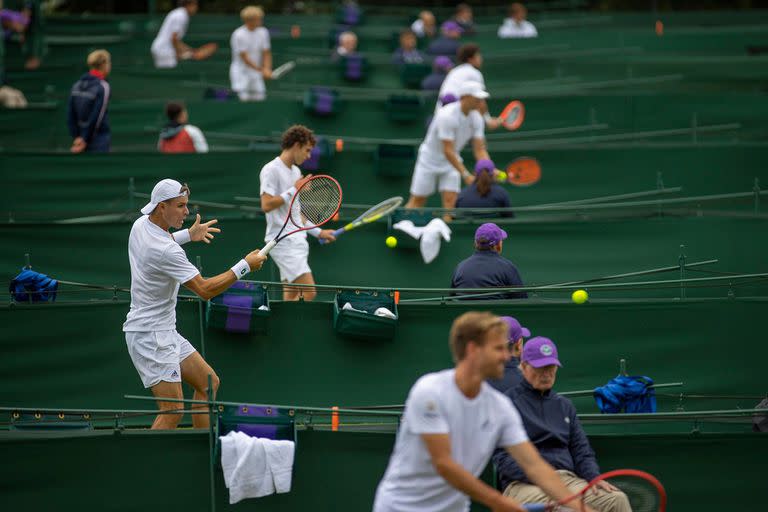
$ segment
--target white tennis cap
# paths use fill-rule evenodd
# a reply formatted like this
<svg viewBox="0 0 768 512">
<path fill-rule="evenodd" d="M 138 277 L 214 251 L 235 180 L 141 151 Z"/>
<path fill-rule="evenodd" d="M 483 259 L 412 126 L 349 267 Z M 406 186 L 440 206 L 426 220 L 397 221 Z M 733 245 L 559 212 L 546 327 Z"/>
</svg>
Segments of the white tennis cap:
<svg viewBox="0 0 768 512">
<path fill-rule="evenodd" d="M 187 195 L 187 190 L 182 191 L 183 185 L 177 181 L 172 179 L 163 179 L 155 185 L 152 191 L 150 202 L 148 203 L 140 210 L 142 214 L 148 215 L 152 213 L 152 212 L 160 202 L 178 197 Z"/>
<path fill-rule="evenodd" d="M 466 95 L 472 96 L 479 99 L 485 99 L 489 97 L 489 93 L 485 91 L 484 87 L 481 83 L 474 81 L 468 81 L 463 83 L 462 83 L 458 90 L 459 97 L 468 96 Z"/>
</svg>

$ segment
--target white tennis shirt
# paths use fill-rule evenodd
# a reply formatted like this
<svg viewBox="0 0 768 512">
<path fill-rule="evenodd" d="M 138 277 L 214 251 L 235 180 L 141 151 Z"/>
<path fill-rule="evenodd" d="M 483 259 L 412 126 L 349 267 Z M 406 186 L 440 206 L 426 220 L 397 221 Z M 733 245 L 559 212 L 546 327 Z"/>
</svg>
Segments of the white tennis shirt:
<svg viewBox="0 0 768 512">
<path fill-rule="evenodd" d="M 122 331 L 154 331 L 173 330 L 176 326 L 176 307 L 178 291 L 181 283 L 185 283 L 199 274 L 198 269 L 188 260 L 184 251 L 169 233 L 150 221 L 149 216 L 145 215 L 135 221 L 130 232 L 128 247 L 131 272 L 131 305 Z"/>
<path fill-rule="evenodd" d="M 485 88 L 484 78 L 480 70 L 468 63 L 464 63 L 455 67 L 449 71 L 444 80 L 439 91 L 438 98 L 442 98 L 446 94 L 450 93 L 458 98 L 458 92 L 461 85 L 468 81 L 479 82 Z"/>
<path fill-rule="evenodd" d="M 301 170 L 295 165 L 289 167 L 278 157 L 264 165 L 260 173 L 260 195 L 266 193 L 272 196 L 278 196 L 294 186 L 295 182 L 301 178 Z M 276 237 L 283 225 L 288 214 L 289 203 L 285 203 L 278 207 L 266 213 L 267 226 L 264 240 L 268 242 Z M 288 238 L 295 239 L 300 237 L 307 238 L 306 230 L 292 235 Z M 296 228 L 289 221 L 289 225 L 286 229 L 287 233 Z M 293 207 L 298 208 L 297 201 Z"/>
<path fill-rule="evenodd" d="M 186 33 L 189 23 L 189 14 L 185 7 L 179 7 L 169 12 L 165 18 L 158 33 L 151 46 L 152 52 L 156 54 L 175 54 L 175 48 L 173 47 L 172 38 L 173 33 L 177 33 L 177 38 L 182 39 Z"/>
<path fill-rule="evenodd" d="M 270 49 L 270 38 L 268 30 L 263 27 L 257 27 L 253 32 L 244 25 L 235 30 L 232 34 L 230 41 L 230 45 L 232 50 L 232 56 L 231 71 L 242 73 L 250 72 L 257 73 L 253 68 L 248 67 L 242 59 L 240 53 L 245 52 L 250 60 L 259 67 L 263 65 L 263 52 Z"/>
<path fill-rule="evenodd" d="M 469 141 L 474 138 L 484 139 L 485 124 L 482 115 L 474 109 L 467 116 L 462 112 L 460 102 L 455 102 L 440 108 L 429 127 L 427 135 L 419 148 L 418 155 L 418 164 L 438 172 L 453 168 L 443 152 L 443 140 L 451 140 L 454 144 L 454 149 L 460 161 L 462 161 L 460 153 Z"/>
<path fill-rule="evenodd" d="M 425 375 L 416 382 L 409 393 L 394 449 L 384 476 L 378 487 L 373 512 L 466 512 L 470 506 L 470 498 L 453 487 L 436 472 L 425 444 L 421 438 L 421 434 L 450 434 L 451 458 L 477 477 L 488 463 L 495 448 L 509 447 L 529 441 L 521 419 L 510 399 L 483 382 L 480 393 L 473 399 L 466 398 L 455 382 L 455 370 L 451 369 Z"/>
</svg>

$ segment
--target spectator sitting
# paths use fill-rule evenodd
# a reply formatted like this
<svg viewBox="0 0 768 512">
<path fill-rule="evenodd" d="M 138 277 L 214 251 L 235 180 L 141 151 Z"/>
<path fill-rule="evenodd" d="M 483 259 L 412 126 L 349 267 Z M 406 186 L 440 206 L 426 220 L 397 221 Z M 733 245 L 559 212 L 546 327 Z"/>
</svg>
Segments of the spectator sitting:
<svg viewBox="0 0 768 512">
<path fill-rule="evenodd" d="M 457 208 L 510 208 L 510 203 L 508 192 L 500 185 L 494 182 L 495 180 L 494 176 L 496 171 L 494 163 L 488 159 L 482 159 L 476 162 L 475 169 L 476 179 L 474 183 L 464 188 L 459 194 L 456 205 Z M 514 213 L 510 211 L 495 213 L 481 213 L 473 214 L 474 217 L 514 217 Z"/>
<path fill-rule="evenodd" d="M 426 51 L 427 54 L 436 56 L 439 55 L 456 55 L 460 45 L 459 40 L 462 34 L 462 29 L 455 21 L 449 20 L 442 24 L 441 29 L 441 36 L 431 42 Z"/>
<path fill-rule="evenodd" d="M 392 63 L 398 66 L 401 66 L 405 64 L 419 64 L 424 63 L 425 59 L 424 55 L 417 48 L 417 38 L 413 31 L 409 29 L 404 29 L 400 34 L 399 40 L 400 44 L 400 47 L 396 49 L 392 57 Z"/>
<path fill-rule="evenodd" d="M 188 111 L 182 103 L 176 102 L 169 102 L 166 106 L 165 112 L 170 122 L 161 130 L 160 137 L 158 144 L 158 151 L 165 153 L 207 153 L 209 150 L 207 142 L 202 132 L 198 127 L 188 124 Z"/>
<path fill-rule="evenodd" d="M 21 46 L 21 52 L 25 59 L 25 70 L 34 70 L 40 67 L 40 58 L 44 50 L 40 7 L 39 3 L 26 0 L 22 1 L 11 2 L 12 6 L 16 7 L 20 10 L 8 9 L 0 9 L 0 25 L 2 29 L 4 42 L 12 41 L 14 34 Z M 0 1 L 0 7 L 2 7 L 2 1 Z"/>
<path fill-rule="evenodd" d="M 357 34 L 349 30 L 340 33 L 338 39 L 339 43 L 333 51 L 330 59 L 335 62 L 339 61 L 342 57 L 346 57 L 357 54 Z"/>
<path fill-rule="evenodd" d="M 92 52 L 87 56 L 87 61 L 90 71 L 82 76 L 72 87 L 68 101 L 67 112 L 67 120 L 69 131 L 73 141 L 70 151 L 74 153 L 89 152 L 109 152 L 111 142 L 111 133 L 108 117 L 108 108 L 110 96 L 110 87 L 106 79 L 111 71 L 111 56 L 108 51 L 101 49 Z"/>
<path fill-rule="evenodd" d="M 503 242 L 507 237 L 507 233 L 494 223 L 484 223 L 475 232 L 475 253 L 458 264 L 452 277 L 451 288 L 457 289 L 466 288 L 485 288 L 518 287 L 524 286 L 523 282 L 515 265 L 501 255 Z M 472 299 L 487 300 L 528 298 L 527 291 L 519 292 L 505 292 L 490 296 L 486 295 L 479 297 L 467 297 Z M 477 295 L 476 291 L 470 295 Z"/>
<path fill-rule="evenodd" d="M 418 38 L 433 38 L 436 34 L 436 20 L 434 15 L 431 11 L 425 10 L 420 12 L 418 19 L 411 24 L 411 30 L 415 33 Z"/>
<path fill-rule="evenodd" d="M 427 76 L 422 80 L 421 85 L 422 90 L 439 91 L 440 88 L 445 78 L 452 67 L 453 64 L 450 58 L 446 56 L 437 56 L 433 62 L 433 72 Z"/>
<path fill-rule="evenodd" d="M 531 334 L 529 329 L 522 326 L 518 320 L 513 317 L 508 316 L 500 317 L 509 327 L 508 334 L 508 344 L 511 358 L 505 363 L 504 376 L 500 379 L 488 379 L 487 382 L 498 391 L 505 392 L 509 389 L 518 386 L 523 379 L 522 373 L 519 367 L 524 338 L 529 338 Z"/>
<path fill-rule="evenodd" d="M 546 337 L 533 337 L 525 343 L 522 353 L 521 368 L 523 379 L 518 385 L 506 391 L 520 414 L 531 442 L 535 445 L 544 459 L 555 468 L 565 485 L 575 493 L 583 489 L 587 482 L 601 473 L 588 439 L 578 419 L 574 405 L 570 400 L 552 391 L 560 365 L 556 345 Z M 498 450 L 493 458 L 505 496 L 510 496 L 522 504 L 547 502 L 548 498 L 540 488 L 530 483 L 520 466 L 506 453 Z M 595 490 L 585 495 L 585 504 L 601 512 L 632 512 L 626 495 L 607 481 L 597 483 Z"/>
<path fill-rule="evenodd" d="M 456 6 L 455 14 L 452 19 L 460 26 L 465 34 L 474 34 L 475 32 L 472 7 L 465 3 L 461 3 Z"/>
<path fill-rule="evenodd" d="M 502 25 L 498 30 L 498 38 L 533 38 L 538 36 L 537 30 L 533 24 L 527 20 L 527 9 L 523 4 L 516 2 L 510 5 L 509 12 L 509 17 L 505 19 Z"/>
</svg>

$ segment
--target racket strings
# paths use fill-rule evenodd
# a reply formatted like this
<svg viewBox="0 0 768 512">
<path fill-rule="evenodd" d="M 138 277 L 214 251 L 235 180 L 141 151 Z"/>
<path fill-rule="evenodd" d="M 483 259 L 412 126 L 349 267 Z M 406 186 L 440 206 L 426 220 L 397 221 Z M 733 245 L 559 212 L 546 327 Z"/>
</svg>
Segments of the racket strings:
<svg viewBox="0 0 768 512">
<path fill-rule="evenodd" d="M 298 192 L 297 202 L 299 206 L 292 209 L 291 214 L 293 223 L 299 225 L 307 225 L 318 226 L 328 221 L 338 210 L 341 199 L 341 190 L 334 180 L 321 178 L 311 180 L 304 185 Z M 301 217 L 296 218 L 297 214 Z"/>
<path fill-rule="evenodd" d="M 660 508 L 660 495 L 656 487 L 650 482 L 642 478 L 632 477 L 618 477 L 608 480 L 611 484 L 620 489 L 626 496 L 632 511 L 635 512 L 658 512 Z"/>
</svg>

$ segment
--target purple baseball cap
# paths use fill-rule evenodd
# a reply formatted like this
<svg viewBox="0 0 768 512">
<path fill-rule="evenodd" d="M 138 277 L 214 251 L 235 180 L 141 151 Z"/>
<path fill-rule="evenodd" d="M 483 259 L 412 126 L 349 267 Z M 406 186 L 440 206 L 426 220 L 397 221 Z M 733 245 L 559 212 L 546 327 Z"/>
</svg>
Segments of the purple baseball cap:
<svg viewBox="0 0 768 512">
<path fill-rule="evenodd" d="M 507 316 L 502 316 L 501 319 L 508 325 L 509 329 L 508 328 L 509 335 L 508 337 L 509 343 L 513 343 L 517 342 L 521 338 L 529 338 L 531 334 L 529 330 L 521 325 L 519 321 L 513 317 Z"/>
<path fill-rule="evenodd" d="M 485 170 L 492 172 L 495 170 L 495 165 L 493 161 L 489 159 L 481 159 L 476 162 L 474 170 L 477 175 L 482 171 Z"/>
<path fill-rule="evenodd" d="M 505 240 L 508 236 L 506 232 L 494 223 L 484 223 L 475 231 L 475 242 L 478 247 L 489 247 L 497 244 L 503 240 Z"/>
<path fill-rule="evenodd" d="M 448 56 L 442 55 L 435 58 L 433 62 L 434 67 L 440 70 L 447 71 L 451 69 L 453 65 L 452 60 Z"/>
<path fill-rule="evenodd" d="M 558 358 L 557 346 L 550 339 L 543 337 L 534 337 L 525 342 L 522 353 L 522 361 L 527 363 L 536 368 L 540 368 L 545 366 L 552 365 L 562 366 Z"/>
<path fill-rule="evenodd" d="M 444 22 L 441 26 L 441 31 L 444 32 L 456 31 L 463 34 L 463 28 L 456 22 L 452 20 L 449 20 Z"/>
</svg>

